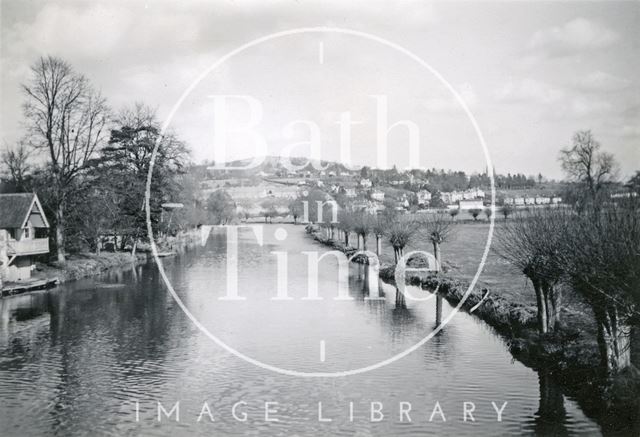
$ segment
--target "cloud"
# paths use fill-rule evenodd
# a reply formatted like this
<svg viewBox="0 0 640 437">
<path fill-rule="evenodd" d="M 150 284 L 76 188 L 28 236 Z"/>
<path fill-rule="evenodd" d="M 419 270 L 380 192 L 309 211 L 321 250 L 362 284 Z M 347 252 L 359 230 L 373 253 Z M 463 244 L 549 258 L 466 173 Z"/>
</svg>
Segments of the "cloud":
<svg viewBox="0 0 640 437">
<path fill-rule="evenodd" d="M 112 52 L 120 42 L 123 34 L 133 21 L 133 17 L 129 11 L 121 7 L 96 4 L 86 8 L 77 9 L 70 5 L 58 4 L 47 4 L 37 15 L 34 21 L 23 29 L 22 35 L 28 35 L 30 40 L 26 41 L 30 47 L 41 52 L 58 52 L 68 50 L 76 54 L 96 56 L 103 56 Z"/>
<path fill-rule="evenodd" d="M 518 81 L 511 81 L 505 84 L 497 93 L 497 98 L 500 102 L 507 103 L 530 103 L 547 105 L 555 103 L 561 100 L 565 97 L 565 92 L 544 82 L 529 78 Z"/>
<path fill-rule="evenodd" d="M 576 87 L 581 90 L 589 92 L 606 92 L 604 93 L 619 91 L 626 89 L 631 85 L 631 81 L 626 79 L 621 78 L 602 71 L 594 71 L 577 82 Z"/>
<path fill-rule="evenodd" d="M 506 84 L 496 93 L 496 97 L 499 102 L 507 104 L 518 104 L 530 111 L 539 111 L 542 117 L 556 119 L 564 118 L 575 119 L 582 119 L 588 117 L 609 115 L 618 110 L 608 99 L 592 95 L 579 94 L 571 87 L 562 88 L 536 79 L 527 78 L 517 81 L 511 81 Z"/>
<path fill-rule="evenodd" d="M 595 22 L 582 18 L 576 18 L 560 26 L 553 27 L 537 31 L 531 38 L 528 44 L 528 50 L 532 53 L 545 57 L 557 57 L 570 55 L 580 51 L 590 50 L 603 49 L 611 46 L 619 40 L 619 35 L 615 32 Z"/>
</svg>

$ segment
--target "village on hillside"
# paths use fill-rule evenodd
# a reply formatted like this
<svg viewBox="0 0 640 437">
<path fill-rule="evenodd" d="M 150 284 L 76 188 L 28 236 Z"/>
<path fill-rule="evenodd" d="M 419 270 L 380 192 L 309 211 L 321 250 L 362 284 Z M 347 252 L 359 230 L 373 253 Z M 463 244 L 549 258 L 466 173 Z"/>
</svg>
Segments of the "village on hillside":
<svg viewBox="0 0 640 437">
<path fill-rule="evenodd" d="M 292 162 L 303 168 L 291 171 L 284 164 L 284 158 L 267 157 L 260 166 L 245 170 L 227 170 L 220 166 L 208 166 L 201 182 L 202 193 L 205 198 L 217 191 L 224 191 L 235 203 L 238 216 L 243 219 L 259 218 L 266 214 L 285 216 L 290 212 L 289 205 L 291 201 L 307 197 L 311 191 L 320 191 L 343 206 L 375 214 L 390 209 L 406 213 L 424 213 L 446 211 L 456 214 L 461 211 L 473 212 L 476 216 L 490 206 L 491 183 L 487 173 L 469 175 L 462 171 L 426 170 L 417 169 L 401 171 L 394 168 L 387 170 L 374 169 L 364 166 L 353 170 L 336 163 L 322 162 L 315 166 L 298 158 L 293 158 Z M 545 180 L 540 174 L 538 178 L 507 174 L 509 175 L 495 175 L 496 205 L 509 214 L 517 208 L 557 205 L 562 204 L 562 193 L 567 190 L 567 185 Z M 240 167 L 246 163 L 240 161 L 229 163 L 229 167 Z"/>
</svg>

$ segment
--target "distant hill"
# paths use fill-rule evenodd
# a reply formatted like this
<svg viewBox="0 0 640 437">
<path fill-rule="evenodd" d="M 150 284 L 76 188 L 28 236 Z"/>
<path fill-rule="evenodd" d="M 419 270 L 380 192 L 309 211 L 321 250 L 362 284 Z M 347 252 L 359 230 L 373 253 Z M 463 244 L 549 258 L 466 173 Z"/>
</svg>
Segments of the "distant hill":
<svg viewBox="0 0 640 437">
<path fill-rule="evenodd" d="M 260 165 L 246 170 L 234 170 L 216 169 L 214 164 L 210 164 L 208 168 L 210 172 L 227 172 L 238 177 L 248 177 L 263 173 L 272 175 L 285 174 L 288 172 L 286 159 L 295 166 L 299 166 L 310 160 L 308 158 L 298 157 L 285 158 L 280 156 L 266 156 Z M 348 169 L 342 164 L 336 162 L 321 160 L 320 165 L 326 172 L 349 173 L 359 172 L 361 167 L 357 167 L 353 170 Z M 251 164 L 253 160 L 251 157 L 247 159 L 237 160 L 223 163 L 225 167 L 245 167 Z M 310 172 L 314 174 L 321 173 L 310 163 L 303 168 L 297 171 Z"/>
</svg>

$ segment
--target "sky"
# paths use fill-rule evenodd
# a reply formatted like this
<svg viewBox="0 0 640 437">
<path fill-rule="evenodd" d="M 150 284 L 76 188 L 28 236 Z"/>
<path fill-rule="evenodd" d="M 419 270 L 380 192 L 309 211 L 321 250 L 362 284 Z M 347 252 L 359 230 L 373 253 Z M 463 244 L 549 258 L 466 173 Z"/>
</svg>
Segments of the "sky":
<svg viewBox="0 0 640 437">
<path fill-rule="evenodd" d="M 0 117 L 0 148 L 12 147 L 24 134 L 21 84 L 29 80 L 29 66 L 41 55 L 61 56 L 102 92 L 115 112 L 138 101 L 155 108 L 160 120 L 187 142 L 195 161 L 244 158 L 262 154 L 312 155 L 310 138 L 321 159 L 344 161 L 346 149 L 352 164 L 360 165 L 439 168 L 482 172 L 488 164 L 476 128 L 449 86 L 459 95 L 476 121 L 496 171 L 562 178 L 557 151 L 569 144 L 575 131 L 590 129 L 605 149 L 617 157 L 623 179 L 640 168 L 640 2 L 537 2 L 332 1 L 58 1 L 0 0 Z M 226 59 L 227 54 L 255 39 L 299 28 L 317 28 L 313 31 L 292 33 L 257 43 Z M 358 35 L 331 31 L 327 28 L 362 32 Z M 419 152 L 411 162 L 411 143 Z M 346 112 L 352 120 L 338 124 Z"/>
</svg>

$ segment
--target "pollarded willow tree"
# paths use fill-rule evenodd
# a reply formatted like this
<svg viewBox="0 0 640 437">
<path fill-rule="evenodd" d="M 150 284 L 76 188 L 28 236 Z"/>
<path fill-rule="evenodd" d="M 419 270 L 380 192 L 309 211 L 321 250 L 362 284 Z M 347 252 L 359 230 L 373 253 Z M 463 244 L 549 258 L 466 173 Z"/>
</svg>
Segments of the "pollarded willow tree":
<svg viewBox="0 0 640 437">
<path fill-rule="evenodd" d="M 559 284 L 563 276 L 564 270 L 559 250 L 566 235 L 568 226 L 574 215 L 564 210 L 540 209 L 534 209 L 526 214 L 518 214 L 497 233 L 497 240 L 496 251 L 502 257 L 518 268 L 532 283 L 536 297 L 538 329 L 543 334 L 556 329 L 560 321 L 560 314 L 562 302 L 562 293 Z"/>
<path fill-rule="evenodd" d="M 376 239 L 376 255 L 380 258 L 382 254 L 382 244 L 383 238 L 386 233 L 390 223 L 397 218 L 389 214 L 383 214 L 381 215 L 377 215 L 372 218 L 371 231 Z"/>
<path fill-rule="evenodd" d="M 637 198 L 632 197 L 595 208 L 587 208 L 571 222 L 561 242 L 561 265 L 566 270 L 570 283 L 575 291 L 585 298 L 592 309 L 597 326 L 597 338 L 603 368 L 610 372 L 615 372 L 631 365 L 640 366 L 640 353 L 637 338 L 640 320 L 640 203 Z"/>
<path fill-rule="evenodd" d="M 344 242 L 345 247 L 349 246 L 350 240 L 350 235 L 353 230 L 353 225 L 352 221 L 351 212 L 350 212 L 343 208 L 340 208 L 338 212 L 338 222 L 336 225 L 339 230 L 343 232 Z"/>
<path fill-rule="evenodd" d="M 352 213 L 351 218 L 353 226 L 354 231 L 362 242 L 362 247 L 358 248 L 367 251 L 367 236 L 371 233 L 373 221 L 373 216 L 365 211 L 359 211 Z"/>
<path fill-rule="evenodd" d="M 415 237 L 418 229 L 416 222 L 412 218 L 401 216 L 399 216 L 395 219 L 388 223 L 386 234 L 389 241 L 394 251 L 394 260 L 396 264 L 403 256 L 405 247 L 411 243 Z"/>
<path fill-rule="evenodd" d="M 108 133 L 109 110 L 105 99 L 92 87 L 87 78 L 75 71 L 70 64 L 59 58 L 50 56 L 41 58 L 31 66 L 30 79 L 23 86 L 26 99 L 24 106 L 24 114 L 28 132 L 27 142 L 34 148 L 46 153 L 48 163 L 47 168 L 50 173 L 52 199 L 50 201 L 55 212 L 55 239 L 58 262 L 65 262 L 65 220 L 67 209 L 67 202 L 82 175 L 91 167 L 94 155 L 100 146 L 106 142 Z"/>
<path fill-rule="evenodd" d="M 438 269 L 442 261 L 441 260 L 441 245 L 449 240 L 453 235 L 453 226 L 450 220 L 446 219 L 443 214 L 436 213 L 426 217 L 422 224 L 425 230 L 427 237 L 432 244 L 437 267 Z"/>
</svg>

